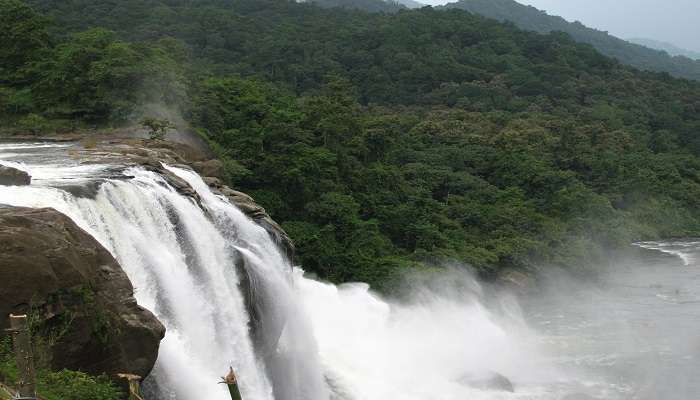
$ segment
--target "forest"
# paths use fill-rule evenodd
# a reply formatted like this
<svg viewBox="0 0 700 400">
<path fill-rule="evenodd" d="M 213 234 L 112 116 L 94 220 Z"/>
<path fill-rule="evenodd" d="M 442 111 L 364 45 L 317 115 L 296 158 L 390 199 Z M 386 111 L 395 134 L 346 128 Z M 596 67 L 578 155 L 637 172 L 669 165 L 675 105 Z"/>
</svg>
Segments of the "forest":
<svg viewBox="0 0 700 400">
<path fill-rule="evenodd" d="M 689 79 L 700 80 L 700 61 L 684 56 L 680 56 L 656 49 L 648 43 L 637 43 L 620 39 L 605 32 L 590 28 L 578 21 L 570 22 L 561 17 L 550 15 L 534 7 L 521 4 L 513 0 L 461 0 L 448 4 L 444 7 L 463 9 L 484 16 L 502 21 L 508 21 L 523 29 L 543 33 L 558 32 L 564 32 L 572 36 L 575 40 L 590 44 L 603 54 L 615 58 L 625 64 L 641 69 L 668 73 L 674 76 Z"/>
<path fill-rule="evenodd" d="M 471 266 L 487 277 L 508 269 L 528 269 L 550 265 L 581 269 L 601 263 L 607 251 L 641 239 L 700 235 L 700 83 L 628 67 L 561 32 L 538 34 L 457 9 L 426 8 L 375 13 L 281 0 L 0 0 L 0 115 L 3 134 L 66 132 L 133 125 L 142 117 L 159 117 L 157 109 L 180 117 L 210 143 L 225 165 L 226 182 L 251 195 L 286 229 L 297 245 L 297 264 L 332 282 L 362 281 L 389 292 L 405 270 L 458 263 Z"/>
</svg>

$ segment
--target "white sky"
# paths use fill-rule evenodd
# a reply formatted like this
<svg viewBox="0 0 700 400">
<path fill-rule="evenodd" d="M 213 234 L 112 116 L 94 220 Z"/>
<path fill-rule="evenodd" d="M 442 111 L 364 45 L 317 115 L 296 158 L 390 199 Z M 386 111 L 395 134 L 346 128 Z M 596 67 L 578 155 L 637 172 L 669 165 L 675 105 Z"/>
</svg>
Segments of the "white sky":
<svg viewBox="0 0 700 400">
<path fill-rule="evenodd" d="M 640 37 L 669 42 L 684 48 L 700 52 L 700 0 L 517 0 L 522 3 L 532 5 L 547 12 L 551 15 L 559 15 L 570 21 L 577 20 L 590 27 L 609 32 L 613 35 L 623 38 Z M 426 4 L 436 5 L 451 2 L 446 0 L 422 0 Z"/>
</svg>

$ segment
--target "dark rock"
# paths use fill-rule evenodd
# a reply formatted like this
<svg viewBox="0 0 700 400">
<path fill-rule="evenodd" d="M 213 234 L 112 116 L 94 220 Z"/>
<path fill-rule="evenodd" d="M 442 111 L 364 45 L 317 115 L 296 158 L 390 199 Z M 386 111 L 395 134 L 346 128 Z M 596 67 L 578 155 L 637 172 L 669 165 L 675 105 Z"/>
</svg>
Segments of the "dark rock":
<svg viewBox="0 0 700 400">
<path fill-rule="evenodd" d="M 31 182 L 31 176 L 27 173 L 23 171 L 10 167 L 0 165 L 0 185 L 10 186 L 14 186 L 29 185 Z"/>
<path fill-rule="evenodd" d="M 265 229 L 290 260 L 293 259 L 295 252 L 295 247 L 292 240 L 278 223 L 269 216 L 264 208 L 257 204 L 253 198 L 246 194 L 232 189 L 224 185 L 216 187 L 211 187 L 218 193 L 228 198 L 231 203 L 233 204 L 256 223 Z"/>
<path fill-rule="evenodd" d="M 223 178 L 223 173 L 224 167 L 222 162 L 213 158 L 212 160 L 202 161 L 196 162 L 191 165 L 200 175 L 210 177 Z"/>
<path fill-rule="evenodd" d="M 290 260 L 293 260 L 296 249 L 292 240 L 280 225 L 266 214 L 262 217 L 255 220 L 258 224 L 264 228 L 277 244 L 285 253 Z"/>
<path fill-rule="evenodd" d="M 104 180 L 92 180 L 81 184 L 71 185 L 66 185 L 60 186 L 61 189 L 66 191 L 76 197 L 80 198 L 95 199 Z"/>
<path fill-rule="evenodd" d="M 470 374 L 464 376 L 457 380 L 458 382 L 467 386 L 478 389 L 483 390 L 514 392 L 514 387 L 511 381 L 501 374 L 491 371 L 485 371 L 487 372 Z"/>
<path fill-rule="evenodd" d="M 222 181 L 218 178 L 212 177 L 202 177 L 203 181 L 209 186 L 215 188 L 219 188 L 223 186 L 223 185 Z"/>
<path fill-rule="evenodd" d="M 8 325 L 7 316 L 11 313 L 28 313 L 38 320 L 38 334 L 43 338 L 38 358 L 53 369 L 69 368 L 95 374 L 105 373 L 113 377 L 118 373 L 127 372 L 146 377 L 156 361 L 160 340 L 164 337 L 165 329 L 152 313 L 138 306 L 133 296 L 133 288 L 125 273 L 107 250 L 66 216 L 52 209 L 31 209 L 3 206 L 0 210 L 0 323 L 0 333 Z"/>
</svg>

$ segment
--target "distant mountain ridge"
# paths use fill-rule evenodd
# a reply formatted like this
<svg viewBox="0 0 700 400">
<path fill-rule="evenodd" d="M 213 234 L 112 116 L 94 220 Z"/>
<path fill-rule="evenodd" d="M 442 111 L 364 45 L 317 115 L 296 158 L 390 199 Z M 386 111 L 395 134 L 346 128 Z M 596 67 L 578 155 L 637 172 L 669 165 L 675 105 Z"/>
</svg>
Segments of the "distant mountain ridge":
<svg viewBox="0 0 700 400">
<path fill-rule="evenodd" d="M 405 6 L 408 8 L 420 8 L 426 6 L 426 5 L 417 1 L 413 0 L 396 0 L 396 2 Z"/>
<path fill-rule="evenodd" d="M 694 60 L 684 56 L 677 56 L 673 57 L 663 51 L 656 50 L 637 44 L 631 43 L 613 36 L 606 32 L 597 30 L 587 27 L 579 22 L 569 22 L 563 18 L 549 15 L 545 12 L 534 7 L 521 4 L 513 0 L 463 0 L 440 7 L 442 8 L 455 8 L 464 10 L 487 17 L 503 21 L 509 21 L 522 29 L 545 33 L 556 31 L 566 32 L 578 41 L 590 44 L 603 54 L 615 58 L 623 63 L 643 70 L 665 72 L 677 77 L 700 80 L 700 61 Z"/>
<path fill-rule="evenodd" d="M 692 59 L 696 60 L 700 60 L 700 52 L 690 50 L 679 47 L 671 43 L 645 38 L 630 38 L 626 41 L 644 46 L 649 48 L 663 51 L 667 52 L 670 56 L 683 56 Z"/>
<path fill-rule="evenodd" d="M 354 9 L 372 12 L 395 12 L 401 9 L 409 8 L 419 8 L 424 6 L 423 4 L 413 0 L 310 0 L 310 2 L 322 7 L 329 8 L 339 8 Z"/>
</svg>

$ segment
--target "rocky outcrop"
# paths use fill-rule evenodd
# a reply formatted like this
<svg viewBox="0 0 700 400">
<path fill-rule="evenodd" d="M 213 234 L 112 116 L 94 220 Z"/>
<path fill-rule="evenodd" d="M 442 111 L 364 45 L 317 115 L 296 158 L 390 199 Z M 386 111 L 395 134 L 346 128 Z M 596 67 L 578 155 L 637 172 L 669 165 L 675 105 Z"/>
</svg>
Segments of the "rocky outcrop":
<svg viewBox="0 0 700 400">
<path fill-rule="evenodd" d="M 156 360 L 160 341 L 164 337 L 165 329 L 152 313 L 139 306 L 133 296 L 133 288 L 125 273 L 107 250 L 66 216 L 52 209 L 31 209 L 12 207 L 0 207 L 0 334 L 7 325 L 7 314 L 29 313 L 36 334 L 39 362 L 53 369 L 69 368 L 96 374 L 106 373 L 111 376 L 121 372 L 128 372 L 147 377 Z"/>
<path fill-rule="evenodd" d="M 161 163 L 192 169 L 200 174 L 213 192 L 224 196 L 255 222 L 266 230 L 290 259 L 293 257 L 295 249 L 292 241 L 280 225 L 275 222 L 267 213 L 265 209 L 259 205 L 248 195 L 230 188 L 221 181 L 224 166 L 219 160 L 211 159 L 206 155 L 183 144 L 157 140 L 125 139 L 116 139 L 96 142 L 92 141 L 74 156 L 88 163 L 114 163 L 136 165 L 144 167 L 162 175 L 168 183 L 180 193 L 198 200 L 197 194 L 187 183 L 164 168 Z"/>
<path fill-rule="evenodd" d="M 31 182 L 31 178 L 29 174 L 25 172 L 18 169 L 0 165 L 0 185 L 11 186 L 29 185 Z"/>
<path fill-rule="evenodd" d="M 210 160 L 195 162 L 191 165 L 200 175 L 209 177 L 222 178 L 223 174 L 224 167 L 222 162 L 215 159 Z"/>
<path fill-rule="evenodd" d="M 268 215 L 265 209 L 256 203 L 253 198 L 246 194 L 232 189 L 221 182 L 218 178 L 212 177 L 205 177 L 204 180 L 214 192 L 224 196 L 250 218 L 266 230 L 273 239 L 284 251 L 289 258 L 292 259 L 295 251 L 294 243 L 281 226 Z"/>
<path fill-rule="evenodd" d="M 469 374 L 461 377 L 458 382 L 462 384 L 476 389 L 494 391 L 514 392 L 514 387 L 511 381 L 501 374 L 491 371 Z"/>
</svg>

